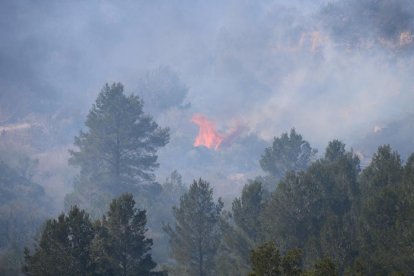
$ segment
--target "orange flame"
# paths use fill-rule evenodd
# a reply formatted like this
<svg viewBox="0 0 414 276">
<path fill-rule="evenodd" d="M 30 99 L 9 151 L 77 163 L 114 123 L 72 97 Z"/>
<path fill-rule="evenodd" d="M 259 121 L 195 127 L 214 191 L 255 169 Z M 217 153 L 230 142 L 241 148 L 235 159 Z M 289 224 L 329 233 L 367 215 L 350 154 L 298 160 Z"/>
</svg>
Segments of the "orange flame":
<svg viewBox="0 0 414 276">
<path fill-rule="evenodd" d="M 192 117 L 192 122 L 199 126 L 199 131 L 197 136 L 193 144 L 195 147 L 204 146 L 208 148 L 218 150 L 220 146 L 224 139 L 224 136 L 218 133 L 215 126 L 213 122 L 209 121 L 207 118 L 199 114 L 197 114 Z"/>
</svg>

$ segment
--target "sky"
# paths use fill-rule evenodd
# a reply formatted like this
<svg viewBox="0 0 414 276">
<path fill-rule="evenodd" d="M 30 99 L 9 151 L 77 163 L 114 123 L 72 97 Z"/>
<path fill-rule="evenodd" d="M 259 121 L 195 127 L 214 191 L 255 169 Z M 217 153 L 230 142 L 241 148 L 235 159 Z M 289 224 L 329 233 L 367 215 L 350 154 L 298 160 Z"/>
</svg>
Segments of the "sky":
<svg viewBox="0 0 414 276">
<path fill-rule="evenodd" d="M 366 146 L 368 139 L 384 143 L 390 135 L 380 134 L 388 125 L 399 126 L 412 118 L 414 111 L 413 51 L 414 47 L 414 4 L 408 0 L 379 0 L 307 1 L 303 0 L 225 1 L 172 0 L 168 1 L 51 1 L 5 0 L 0 3 L 0 124 L 2 128 L 27 123 L 42 125 L 49 136 L 58 133 L 53 144 L 56 148 L 69 146 L 101 88 L 107 82 L 122 82 L 127 92 L 142 95 L 146 108 L 162 126 L 169 126 L 172 134 L 171 143 L 160 154 L 161 170 L 183 169 L 189 164 L 206 159 L 210 160 L 210 173 L 218 168 L 213 162 L 229 163 L 230 158 L 224 153 L 193 148 L 193 142 L 199 129 L 191 121 L 193 114 L 201 114 L 213 122 L 222 134 L 236 128 L 243 129 L 228 152 L 259 159 L 261 151 L 273 138 L 293 127 L 321 152 L 330 140 L 338 138 L 351 147 Z M 145 80 L 161 71 L 166 73 L 177 86 L 173 93 L 161 88 L 157 97 L 145 94 Z M 236 178 L 245 172 L 240 162 L 237 161 L 231 177 Z M 237 149 L 250 144 L 254 150 L 241 152 Z M 255 165 L 245 164 L 252 173 L 259 167 Z M 201 168 L 192 173 L 188 172 L 188 179 L 200 173 Z M 44 152 L 48 147 L 35 145 Z M 393 127 L 394 134 L 402 128 Z M 166 104 L 160 104 L 156 99 L 162 99 Z"/>
</svg>

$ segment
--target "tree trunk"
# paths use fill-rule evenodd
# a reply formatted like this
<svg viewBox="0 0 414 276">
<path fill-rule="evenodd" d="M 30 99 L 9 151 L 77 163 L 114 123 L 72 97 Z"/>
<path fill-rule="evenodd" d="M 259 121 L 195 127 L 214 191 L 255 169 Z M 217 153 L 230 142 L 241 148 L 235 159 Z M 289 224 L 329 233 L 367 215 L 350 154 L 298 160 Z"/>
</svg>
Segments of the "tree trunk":
<svg viewBox="0 0 414 276">
<path fill-rule="evenodd" d="M 203 270 L 203 261 L 202 244 L 201 239 L 199 239 L 199 276 L 203 276 L 204 275 Z"/>
</svg>

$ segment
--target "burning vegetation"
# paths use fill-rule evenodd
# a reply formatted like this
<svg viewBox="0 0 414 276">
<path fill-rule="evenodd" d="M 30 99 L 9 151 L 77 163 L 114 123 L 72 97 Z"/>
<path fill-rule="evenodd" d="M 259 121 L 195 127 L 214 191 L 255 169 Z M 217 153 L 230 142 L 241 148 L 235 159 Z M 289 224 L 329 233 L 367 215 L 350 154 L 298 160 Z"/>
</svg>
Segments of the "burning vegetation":
<svg viewBox="0 0 414 276">
<path fill-rule="evenodd" d="M 193 144 L 194 147 L 198 147 L 202 146 L 206 147 L 210 149 L 218 150 L 223 147 L 231 145 L 235 139 L 241 135 L 246 129 L 239 125 L 230 129 L 226 134 L 222 134 L 217 131 L 215 124 L 204 116 L 200 114 L 196 114 L 192 116 L 191 121 L 199 127 L 199 131 L 197 136 Z"/>
<path fill-rule="evenodd" d="M 218 150 L 220 147 L 225 137 L 218 132 L 214 123 L 208 120 L 204 115 L 197 114 L 192 117 L 192 122 L 196 124 L 199 128 L 199 131 L 193 145 L 196 147 L 204 146 L 210 149 Z"/>
</svg>

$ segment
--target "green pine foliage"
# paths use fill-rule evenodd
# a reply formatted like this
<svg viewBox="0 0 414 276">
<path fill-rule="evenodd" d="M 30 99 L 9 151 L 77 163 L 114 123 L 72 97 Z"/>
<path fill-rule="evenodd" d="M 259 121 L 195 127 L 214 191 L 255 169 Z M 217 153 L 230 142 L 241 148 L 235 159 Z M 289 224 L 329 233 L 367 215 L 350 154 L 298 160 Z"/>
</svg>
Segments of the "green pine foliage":
<svg viewBox="0 0 414 276">
<path fill-rule="evenodd" d="M 151 270 L 157 266 L 148 252 L 151 248 L 153 242 L 145 236 L 146 230 L 146 211 L 136 209 L 134 200 L 132 194 L 123 194 L 118 198 L 113 200 L 110 206 L 106 216 L 104 216 L 101 223 L 98 228 L 99 230 L 94 242 L 94 259 L 97 259 L 105 267 L 104 274 L 121 275 L 149 275 Z"/>
<path fill-rule="evenodd" d="M 322 258 L 324 259 L 317 260 L 315 264 L 314 265 L 314 269 L 307 273 L 313 276 L 328 276 L 326 275 L 333 276 L 338 276 L 338 272 L 336 266 L 332 260 L 328 258 Z"/>
<path fill-rule="evenodd" d="M 22 270 L 29 275 L 87 275 L 93 272 L 93 263 L 91 258 L 90 249 L 91 243 L 94 237 L 94 230 L 88 214 L 83 210 L 74 207 L 69 211 L 68 215 L 62 214 L 56 219 L 49 219 L 45 224 L 39 242 L 35 247 L 33 255 L 29 250 L 25 249 L 25 264 Z"/>
<path fill-rule="evenodd" d="M 359 170 L 359 159 L 350 152 L 344 152 L 344 145 L 337 141 L 333 141 L 328 146 L 325 157 L 313 163 L 306 171 L 297 173 L 291 172 L 281 181 L 272 196 L 262 214 L 262 222 L 266 239 L 279 241 L 282 250 L 298 247 L 303 249 L 305 263 L 311 264 L 318 258 L 329 256 L 341 263 L 347 263 L 352 257 L 352 242 L 354 238 L 353 233 L 352 201 L 357 194 L 357 185 L 356 180 Z"/>
<path fill-rule="evenodd" d="M 220 268 L 220 275 L 227 275 L 235 272 L 242 275 L 247 274 L 250 269 L 250 253 L 256 246 L 260 244 L 262 232 L 259 215 L 265 205 L 265 191 L 259 181 L 254 181 L 245 185 L 242 191 L 241 197 L 234 200 L 232 204 L 232 212 L 222 218 L 222 242 L 220 246 L 219 255 L 220 255 L 218 265 Z"/>
<path fill-rule="evenodd" d="M 260 165 L 262 169 L 275 179 L 279 180 L 285 176 L 289 171 L 301 171 L 306 169 L 314 158 L 317 151 L 311 147 L 309 143 L 299 134 L 293 129 L 291 129 L 290 133 L 284 133 L 279 137 L 275 137 L 271 146 L 266 148 L 260 160 Z"/>
<path fill-rule="evenodd" d="M 153 271 L 156 265 L 151 256 L 150 252 L 152 244 L 152 240 L 146 237 L 146 211 L 135 209 L 135 202 L 131 194 L 123 194 L 118 198 L 114 199 L 111 204 L 106 216 L 96 222 L 92 222 L 88 214 L 77 207 L 72 207 L 68 214 L 62 214 L 56 219 L 50 219 L 45 224 L 39 241 L 36 245 L 33 254 L 26 248 L 23 272 L 28 275 L 124 275 L 165 275 L 166 273 Z"/>
<path fill-rule="evenodd" d="M 366 272 L 372 274 L 389 274 L 392 272 L 404 272 L 405 274 L 414 271 L 414 249 L 412 245 L 414 244 L 414 197 L 412 197 L 414 189 L 414 180 L 412 172 L 413 160 L 413 155 L 409 158 L 405 166 L 403 166 L 398 153 L 393 151 L 389 146 L 381 146 L 375 154 L 371 163 L 363 172 L 360 177 L 360 187 L 361 191 L 359 223 L 359 235 L 361 247 L 360 254 L 366 265 Z"/>
<path fill-rule="evenodd" d="M 134 189 L 146 177 L 130 173 L 131 178 L 123 177 L 127 163 L 120 163 L 119 175 L 113 171 L 114 167 L 95 164 L 89 159 L 93 151 L 86 146 L 80 151 L 72 153 L 72 162 L 78 158 L 81 170 L 79 178 L 80 187 L 97 189 L 101 187 L 103 191 L 96 192 L 97 196 L 121 192 L 123 188 L 139 192 L 140 206 L 147 204 L 151 205 L 149 222 L 153 218 L 154 229 L 161 228 L 161 221 L 167 222 L 163 227 L 166 237 L 156 231 L 151 231 L 151 238 L 158 242 L 169 240 L 169 246 L 160 247 L 170 258 L 163 266 L 172 275 L 313 275 L 411 275 L 414 267 L 414 153 L 404 163 L 397 152 L 393 151 L 389 145 L 380 146 L 367 167 L 361 171 L 359 157 L 338 140 L 334 140 L 329 143 L 323 156 L 310 162 L 314 157 L 312 148 L 293 129 L 290 135 L 285 134 L 275 142 L 272 162 L 283 167 L 280 181 L 276 182 L 276 174 L 272 175 L 275 189 L 271 194 L 260 181 L 250 181 L 243 189 L 240 197 L 235 198 L 229 210 L 223 210 L 222 200 L 214 201 L 213 190 L 209 183 L 201 179 L 194 181 L 188 189 L 182 184 L 181 176 L 175 172 L 162 184 L 148 186 L 144 189 Z M 165 275 L 167 272 L 157 272 L 155 263 L 150 252 L 153 242 L 147 235 L 147 212 L 136 208 L 133 194 L 123 194 L 111 202 L 108 212 L 100 219 L 93 222 L 85 211 L 73 206 L 67 215 L 63 214 L 45 223 L 38 241 L 31 251 L 26 249 L 23 270 L 27 275 Z M 306 161 L 295 164 L 298 155 L 288 163 L 284 157 L 276 162 L 277 157 L 285 146 L 298 153 L 298 145 L 302 145 Z M 0 169 L 7 172 L 0 176 L 0 181 L 10 184 L 13 174 L 0 164 Z M 81 181 L 84 176 L 96 176 L 91 187 Z M 110 183 L 118 183 L 121 187 L 105 190 Z M 12 191 L 12 185 L 2 185 L 4 192 Z M 267 148 L 264 155 L 269 157 L 272 150 Z M 96 209 L 102 212 L 100 205 L 93 202 Z M 171 210 L 163 207 L 175 205 Z M 95 180 L 103 180 L 101 185 Z"/>
<path fill-rule="evenodd" d="M 329 276 L 335 276 L 339 275 L 335 264 L 330 258 L 316 259 L 311 269 L 302 270 L 302 251 L 299 249 L 292 249 L 287 251 L 285 255 L 282 255 L 274 242 L 268 242 L 259 246 L 251 251 L 251 255 L 252 271 L 247 275 L 252 276 Z"/>
<path fill-rule="evenodd" d="M 209 183 L 200 179 L 190 186 L 188 192 L 181 197 L 179 206 L 173 208 L 175 220 L 173 225 L 168 224 L 164 228 L 170 239 L 171 256 L 176 262 L 180 275 L 197 275 L 201 276 L 210 275 L 216 275 L 216 258 L 221 238 L 220 217 L 223 206 L 220 198 L 216 204 L 213 199 L 213 191 Z"/>
<path fill-rule="evenodd" d="M 244 186 L 241 197 L 234 200 L 232 204 L 232 212 L 235 224 L 244 231 L 249 238 L 254 241 L 258 241 L 260 233 L 260 223 L 258 214 L 260 214 L 264 205 L 264 192 L 262 186 L 260 182 L 253 182 L 249 184 Z"/>
<path fill-rule="evenodd" d="M 175 217 L 175 228 L 168 226 L 166 230 L 170 236 L 172 257 L 177 261 L 176 266 L 172 265 L 174 275 L 208 275 L 212 273 L 216 275 L 261 275 L 409 275 L 414 269 L 414 215 L 414 154 L 403 164 L 398 154 L 388 146 L 380 146 L 369 165 L 361 172 L 359 157 L 351 150 L 347 151 L 344 143 L 334 139 L 328 144 L 324 156 L 313 162 L 305 169 L 298 171 L 290 170 L 280 181 L 269 198 L 259 182 L 252 182 L 245 186 L 240 197 L 234 200 L 231 211 L 224 211 L 216 221 L 220 221 L 220 234 L 213 240 L 220 239 L 218 249 L 213 249 L 217 256 L 211 263 L 212 271 L 198 270 L 201 258 L 197 258 L 194 234 L 195 225 L 201 225 L 200 219 L 207 225 L 209 219 L 195 211 L 200 209 L 196 203 L 201 197 L 194 197 L 197 183 L 191 187 L 189 192 L 181 199 L 179 208 L 174 209 Z"/>
<path fill-rule="evenodd" d="M 0 159 L 0 275 L 17 275 L 20 268 L 23 257 L 23 250 L 24 246 L 30 243 L 37 230 L 50 213 L 50 199 L 40 185 L 32 181 L 26 170 L 17 166 L 13 166 L 8 162 L 2 160 L 3 156 Z M 33 162 L 32 160 L 24 159 Z"/>
<path fill-rule="evenodd" d="M 351 151 L 345 151 L 345 145 L 337 140 L 329 143 L 324 157 L 311 164 L 307 170 L 298 173 L 290 172 L 281 180 L 261 213 L 260 225 L 264 239 L 276 241 L 283 253 L 292 248 L 302 248 L 304 266 L 309 268 L 318 261 L 329 257 L 330 261 L 336 264 L 335 268 L 338 274 L 372 275 L 398 273 L 410 274 L 414 268 L 414 253 L 412 245 L 414 241 L 413 192 L 414 188 L 413 167 L 413 155 L 403 164 L 398 154 L 388 146 L 380 146 L 370 164 L 361 172 L 358 157 Z M 330 270 L 327 262 L 321 262 L 322 268 Z M 320 271 L 315 268 L 314 273 Z"/>
<path fill-rule="evenodd" d="M 252 268 L 253 272 L 248 275 L 251 276 L 276 276 L 281 275 L 281 268 L 280 270 L 281 262 L 281 258 L 280 253 L 276 246 L 273 242 L 269 242 L 262 245 L 257 248 L 251 252 L 251 258 Z"/>
<path fill-rule="evenodd" d="M 169 140 L 169 130 L 158 126 L 156 122 L 148 115 L 143 112 L 143 103 L 141 99 L 134 95 L 125 96 L 123 84 L 115 83 L 111 85 L 106 84 L 101 91 L 91 109 L 85 122 L 86 130 L 81 132 L 75 139 L 74 145 L 75 149 L 70 151 L 71 157 L 69 161 L 71 165 L 80 168 L 80 175 L 75 179 L 74 192 L 66 197 L 66 206 L 79 205 L 91 211 L 93 215 L 101 214 L 112 198 L 126 192 L 131 192 L 137 195 L 144 184 L 152 184 L 155 178 L 154 171 L 158 166 L 157 159 L 157 150 L 167 144 Z"/>
</svg>

